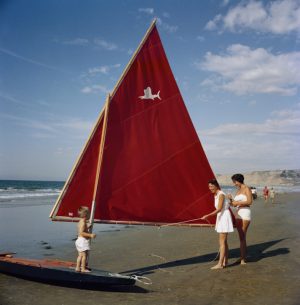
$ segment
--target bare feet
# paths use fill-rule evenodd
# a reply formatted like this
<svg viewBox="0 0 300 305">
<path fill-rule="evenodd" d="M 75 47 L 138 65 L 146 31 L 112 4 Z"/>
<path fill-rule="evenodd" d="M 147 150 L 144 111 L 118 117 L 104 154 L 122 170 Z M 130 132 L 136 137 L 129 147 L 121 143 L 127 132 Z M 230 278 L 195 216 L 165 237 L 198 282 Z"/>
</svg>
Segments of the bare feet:
<svg viewBox="0 0 300 305">
<path fill-rule="evenodd" d="M 221 269 L 225 268 L 221 265 L 218 264 L 216 265 L 215 266 L 210 268 L 212 270 Z"/>
<path fill-rule="evenodd" d="M 77 272 L 81 272 L 81 270 L 77 268 L 75 268 L 76 273 Z"/>
<path fill-rule="evenodd" d="M 91 271 L 87 269 L 82 269 L 81 272 L 84 273 L 90 273 Z"/>
<path fill-rule="evenodd" d="M 246 259 L 239 259 L 234 263 L 237 264 L 246 265 L 247 264 L 245 260 Z"/>
</svg>

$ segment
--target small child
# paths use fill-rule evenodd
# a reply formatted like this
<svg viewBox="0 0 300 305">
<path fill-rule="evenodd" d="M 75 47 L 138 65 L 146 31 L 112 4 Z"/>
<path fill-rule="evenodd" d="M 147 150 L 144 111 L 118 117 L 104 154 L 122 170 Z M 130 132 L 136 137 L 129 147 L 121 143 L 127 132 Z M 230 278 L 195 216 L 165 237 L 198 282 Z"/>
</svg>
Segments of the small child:
<svg viewBox="0 0 300 305">
<path fill-rule="evenodd" d="M 80 272 L 90 272 L 90 271 L 86 266 L 87 261 L 88 253 L 90 249 L 90 241 L 91 237 L 92 239 L 96 237 L 96 234 L 90 233 L 88 232 L 89 226 L 87 222 L 90 213 L 89 212 L 89 208 L 84 206 L 80 206 L 78 210 L 78 214 L 81 219 L 80 220 L 78 224 L 78 237 L 75 243 L 78 254 L 77 262 L 75 271 Z"/>
</svg>

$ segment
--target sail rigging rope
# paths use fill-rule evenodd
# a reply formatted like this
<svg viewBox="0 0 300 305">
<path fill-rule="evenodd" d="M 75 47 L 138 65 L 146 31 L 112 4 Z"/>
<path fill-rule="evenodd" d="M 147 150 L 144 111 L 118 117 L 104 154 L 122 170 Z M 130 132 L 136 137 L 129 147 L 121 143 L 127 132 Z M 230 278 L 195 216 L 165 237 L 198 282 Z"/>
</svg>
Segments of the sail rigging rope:
<svg viewBox="0 0 300 305">
<path fill-rule="evenodd" d="M 152 283 L 151 279 L 147 278 L 149 277 L 135 275 L 131 275 L 130 277 L 135 280 L 145 285 L 151 285 Z"/>
<path fill-rule="evenodd" d="M 197 218 L 184 221 L 174 223 L 166 224 L 159 226 L 158 229 L 162 228 L 163 227 L 171 226 L 175 226 L 179 224 L 187 223 L 195 221 L 202 219 L 202 217 Z M 210 225 L 213 225 L 206 219 L 204 220 Z"/>
<path fill-rule="evenodd" d="M 192 219 L 185 221 L 174 223 L 167 224 L 159 226 L 158 229 L 158 230 L 162 228 L 163 227 L 172 226 L 176 226 L 176 225 L 190 222 L 195 221 L 202 219 L 202 217 L 200 217 L 198 218 Z M 160 258 L 161 259 L 165 261 L 167 261 L 166 258 L 163 257 L 155 254 L 151 254 L 151 256 Z M 212 261 L 208 262 L 208 263 L 212 263 L 212 262 L 216 261 L 220 254 L 220 250 L 219 250 L 216 256 Z M 209 225 L 212 225 L 209 221 L 208 219 L 205 219 Z M 166 271 L 161 268 L 159 268 L 160 270 L 164 271 Z"/>
</svg>

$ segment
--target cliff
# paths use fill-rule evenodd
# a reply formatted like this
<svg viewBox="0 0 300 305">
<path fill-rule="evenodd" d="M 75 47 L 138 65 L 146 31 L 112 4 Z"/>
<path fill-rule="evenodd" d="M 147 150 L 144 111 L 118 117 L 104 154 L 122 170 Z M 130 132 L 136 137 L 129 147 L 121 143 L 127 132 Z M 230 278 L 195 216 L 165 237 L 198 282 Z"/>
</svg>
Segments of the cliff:
<svg viewBox="0 0 300 305">
<path fill-rule="evenodd" d="M 272 170 L 268 171 L 255 171 L 248 173 L 242 173 L 245 178 L 245 183 L 250 186 L 263 186 L 268 185 L 266 186 L 278 185 L 276 186 L 284 185 L 289 186 L 300 185 L 300 170 Z M 225 175 L 220 175 L 216 174 L 218 182 L 222 185 L 232 185 L 231 174 Z"/>
</svg>

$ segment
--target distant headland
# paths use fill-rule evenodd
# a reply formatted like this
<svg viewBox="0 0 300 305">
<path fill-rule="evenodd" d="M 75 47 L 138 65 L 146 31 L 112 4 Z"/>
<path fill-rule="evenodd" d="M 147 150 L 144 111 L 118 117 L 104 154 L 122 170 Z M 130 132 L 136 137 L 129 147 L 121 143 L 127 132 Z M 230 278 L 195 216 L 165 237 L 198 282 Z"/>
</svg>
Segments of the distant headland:
<svg viewBox="0 0 300 305">
<path fill-rule="evenodd" d="M 247 173 L 242 173 L 245 178 L 245 184 L 253 186 L 266 186 L 264 185 L 270 186 L 274 185 L 275 186 L 295 186 L 300 185 L 300 169 L 296 169 L 294 170 L 278 170 L 258 171 L 254 171 Z M 221 175 L 217 174 L 216 177 L 218 181 L 221 185 L 232 185 L 231 176 L 230 174 L 226 175 Z"/>
</svg>

